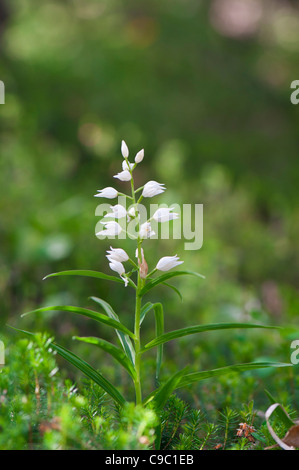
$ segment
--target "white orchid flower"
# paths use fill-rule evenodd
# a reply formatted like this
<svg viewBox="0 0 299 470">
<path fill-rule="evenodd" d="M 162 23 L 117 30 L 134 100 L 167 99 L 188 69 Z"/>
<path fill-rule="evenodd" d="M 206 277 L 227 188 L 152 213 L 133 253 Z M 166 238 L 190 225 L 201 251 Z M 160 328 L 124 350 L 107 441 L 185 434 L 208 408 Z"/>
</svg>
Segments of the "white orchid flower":
<svg viewBox="0 0 299 470">
<path fill-rule="evenodd" d="M 135 159 L 135 163 L 138 163 L 142 162 L 142 161 L 144 157 L 144 149 L 141 150 L 136 154 Z"/>
<path fill-rule="evenodd" d="M 114 206 L 110 206 L 110 207 L 112 210 L 112 212 L 105 215 L 104 218 L 108 218 L 109 217 L 118 219 L 126 217 L 127 213 L 126 209 L 122 205 L 118 204 Z"/>
<path fill-rule="evenodd" d="M 110 221 L 106 222 L 100 222 L 105 226 L 105 230 L 103 230 L 97 233 L 96 235 L 109 236 L 116 236 L 120 234 L 122 230 L 122 228 L 117 222 L 113 221 Z"/>
<path fill-rule="evenodd" d="M 93 197 L 102 197 L 110 199 L 112 199 L 118 196 L 118 191 L 112 187 L 107 187 L 101 190 L 98 190 L 98 194 L 97 194 Z"/>
<path fill-rule="evenodd" d="M 131 179 L 131 174 L 129 170 L 124 170 L 118 173 L 118 174 L 113 176 L 113 177 L 118 179 L 122 181 L 130 181 Z"/>
<path fill-rule="evenodd" d="M 122 139 L 121 147 L 121 151 L 122 155 L 124 158 L 128 158 L 129 154 L 129 150 L 127 145 L 125 141 L 123 140 Z"/>
<path fill-rule="evenodd" d="M 110 245 L 110 250 L 107 250 L 108 255 L 106 255 L 110 262 L 111 261 L 112 262 L 113 261 L 124 262 L 129 260 L 129 257 L 125 250 L 124 250 L 120 248 L 112 248 Z"/>
<path fill-rule="evenodd" d="M 162 257 L 158 262 L 155 268 L 161 271 L 168 271 L 173 268 L 183 263 L 183 261 L 179 261 L 179 257 L 176 255 L 174 256 L 170 256 Z"/>
<path fill-rule="evenodd" d="M 146 222 L 140 226 L 140 229 L 139 234 L 141 238 L 150 238 L 155 235 L 155 232 L 152 230 L 150 222 Z"/>
<path fill-rule="evenodd" d="M 165 222 L 179 218 L 179 214 L 171 212 L 175 209 L 171 208 L 160 208 L 154 213 L 153 218 L 156 222 Z"/>
<path fill-rule="evenodd" d="M 120 277 L 124 280 L 125 286 L 125 287 L 128 285 L 129 279 L 122 275 L 126 274 L 125 273 L 125 269 L 122 263 L 118 261 L 111 261 L 109 264 L 110 269 L 118 273 Z"/>
<path fill-rule="evenodd" d="M 149 182 L 145 184 L 142 192 L 142 196 L 145 197 L 151 197 L 155 196 L 164 192 L 165 190 L 164 184 L 161 184 L 155 181 L 149 181 Z"/>
</svg>

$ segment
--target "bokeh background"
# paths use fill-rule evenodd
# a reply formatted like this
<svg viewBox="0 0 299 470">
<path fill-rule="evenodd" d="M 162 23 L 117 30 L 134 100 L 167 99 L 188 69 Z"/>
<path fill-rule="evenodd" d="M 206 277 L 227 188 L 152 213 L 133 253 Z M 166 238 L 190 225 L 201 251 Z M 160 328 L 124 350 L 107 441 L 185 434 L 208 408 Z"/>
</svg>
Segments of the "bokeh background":
<svg viewBox="0 0 299 470">
<path fill-rule="evenodd" d="M 161 300 L 165 303 L 166 329 L 203 322 L 226 321 L 261 321 L 267 324 L 296 325 L 299 308 L 298 292 L 299 180 L 298 149 L 299 107 L 290 103 L 290 83 L 299 77 L 299 2 L 287 0 L 69 0 L 0 0 L 0 78 L 6 84 L 6 103 L 0 107 L 1 139 L 0 168 L 0 294 L 1 320 L 24 329 L 49 331 L 62 343 L 67 345 L 72 334 L 94 334 L 94 326 L 86 320 L 55 312 L 43 317 L 20 319 L 21 313 L 40 306 L 64 304 L 90 306 L 89 295 L 98 295 L 111 303 L 128 325 L 132 325 L 133 294 L 118 285 L 76 278 L 41 279 L 48 273 L 66 269 L 92 269 L 109 272 L 104 253 L 111 243 L 95 238 L 97 200 L 92 197 L 97 189 L 116 184 L 113 178 L 121 164 L 120 143 L 124 138 L 133 156 L 141 148 L 145 148 L 145 159 L 138 169 L 137 179 L 142 184 L 151 178 L 164 183 L 169 191 L 153 202 L 204 203 L 204 244 L 200 251 L 184 251 L 183 241 L 146 242 L 148 257 L 154 264 L 160 256 L 177 253 L 185 262 L 184 267 L 203 273 L 207 280 L 182 279 L 176 283 L 183 293 L 183 303 L 168 288 L 159 288 L 149 300 Z M 189 362 L 196 369 L 264 358 L 288 362 L 290 338 L 274 333 L 230 332 L 188 339 L 167 345 L 165 373 Z M 80 345 L 81 350 L 96 364 L 100 353 Z M 234 390 L 232 383 L 219 381 L 214 387 L 227 387 L 223 400 Z M 153 333 L 152 317 L 145 321 L 144 338 Z M 294 376 L 288 377 L 286 390 L 294 390 Z M 109 368 L 109 359 L 100 356 L 102 369 Z M 134 250 L 129 241 L 117 245 Z M 109 337 L 111 331 L 104 329 L 98 333 Z M 264 381 L 266 372 L 259 372 L 257 376 Z"/>
</svg>

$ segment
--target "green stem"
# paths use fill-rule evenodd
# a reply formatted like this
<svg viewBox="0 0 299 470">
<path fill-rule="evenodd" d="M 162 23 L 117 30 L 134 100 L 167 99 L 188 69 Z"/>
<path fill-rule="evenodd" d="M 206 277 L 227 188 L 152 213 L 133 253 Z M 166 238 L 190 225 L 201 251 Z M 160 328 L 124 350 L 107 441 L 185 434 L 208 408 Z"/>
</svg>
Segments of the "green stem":
<svg viewBox="0 0 299 470">
<path fill-rule="evenodd" d="M 140 290 L 140 276 L 138 272 L 138 280 L 136 296 L 135 315 L 135 327 L 134 331 L 135 335 L 135 364 L 136 376 L 135 383 L 136 405 L 143 403 L 142 402 L 142 398 L 141 381 L 140 376 L 141 356 L 140 352 L 141 348 L 140 333 L 140 323 L 141 303 L 142 299 L 139 294 Z"/>
<path fill-rule="evenodd" d="M 135 337 L 134 341 L 135 347 L 135 364 L 136 378 L 134 381 L 136 400 L 136 405 L 142 404 L 142 393 L 140 372 L 141 366 L 141 356 L 140 323 L 141 310 L 142 296 L 140 296 L 140 292 L 143 286 L 143 281 L 140 276 L 139 262 L 138 265 L 138 269 L 137 288 L 136 292 L 135 315 L 135 320 L 134 333 Z M 131 174 L 131 184 L 132 198 L 136 213 L 138 218 L 136 199 L 135 194 L 134 182 L 133 178 L 132 169 L 128 168 Z M 141 247 L 142 241 L 138 235 L 137 242 L 138 256 L 138 260 L 141 260 Z M 138 233 L 139 233 L 139 222 L 137 226 Z"/>
</svg>

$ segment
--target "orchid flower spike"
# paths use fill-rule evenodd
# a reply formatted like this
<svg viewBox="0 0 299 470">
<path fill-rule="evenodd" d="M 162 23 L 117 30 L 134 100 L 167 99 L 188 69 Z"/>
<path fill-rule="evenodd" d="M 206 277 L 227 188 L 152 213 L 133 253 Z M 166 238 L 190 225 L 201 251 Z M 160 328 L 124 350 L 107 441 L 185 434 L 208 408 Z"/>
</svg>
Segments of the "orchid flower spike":
<svg viewBox="0 0 299 470">
<path fill-rule="evenodd" d="M 153 218 L 156 222 L 164 222 L 172 220 L 177 219 L 179 218 L 179 214 L 171 212 L 175 209 L 171 208 L 160 208 L 154 213 Z"/>
<path fill-rule="evenodd" d="M 155 196 L 164 192 L 165 190 L 164 184 L 161 184 L 155 181 L 149 181 L 149 182 L 145 184 L 142 192 L 142 196 L 145 197 L 151 197 Z"/>
<path fill-rule="evenodd" d="M 110 262 L 111 261 L 112 262 L 113 261 L 124 262 L 129 260 L 129 257 L 125 250 L 124 250 L 120 248 L 112 248 L 110 245 L 110 250 L 107 250 L 108 255 L 106 255 Z"/>
<path fill-rule="evenodd" d="M 121 147 L 121 151 L 122 155 L 124 158 L 128 158 L 129 154 L 129 150 L 127 145 L 125 141 L 123 140 L 122 139 Z"/>
<path fill-rule="evenodd" d="M 110 207 L 112 210 L 112 212 L 105 215 L 104 218 L 108 218 L 109 217 L 118 219 L 126 217 L 127 213 L 126 209 L 122 205 L 118 204 L 114 206 L 110 206 Z"/>
<path fill-rule="evenodd" d="M 183 263 L 183 261 L 179 261 L 179 257 L 176 255 L 174 256 L 170 256 L 162 257 L 158 262 L 156 266 L 156 269 L 162 271 L 168 271 L 173 268 Z"/>
<path fill-rule="evenodd" d="M 122 280 L 123 279 L 125 284 L 125 288 L 127 286 L 129 281 L 127 277 L 124 276 L 125 272 L 125 269 L 122 263 L 114 260 L 115 261 L 111 261 L 109 264 L 110 269 L 118 273 Z"/>
<path fill-rule="evenodd" d="M 112 199 L 118 196 L 118 191 L 112 187 L 107 187 L 101 190 L 98 190 L 98 194 L 97 194 L 93 197 L 102 197 L 110 199 Z"/>
<path fill-rule="evenodd" d="M 99 231 L 101 232 L 96 233 L 97 237 L 98 235 L 107 236 L 116 236 L 120 234 L 122 230 L 122 228 L 117 222 L 113 221 L 110 221 L 106 222 L 100 222 L 105 226 L 105 230 Z"/>
<path fill-rule="evenodd" d="M 146 222 L 140 226 L 140 229 L 139 234 L 141 238 L 150 238 L 155 235 L 155 232 L 152 230 L 150 222 Z"/>
</svg>

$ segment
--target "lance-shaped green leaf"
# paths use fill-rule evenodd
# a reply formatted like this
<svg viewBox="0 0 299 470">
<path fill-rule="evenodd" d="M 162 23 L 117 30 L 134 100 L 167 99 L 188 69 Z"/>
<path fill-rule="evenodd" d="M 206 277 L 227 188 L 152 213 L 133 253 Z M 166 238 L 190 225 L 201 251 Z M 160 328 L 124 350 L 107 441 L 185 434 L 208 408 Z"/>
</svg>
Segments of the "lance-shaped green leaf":
<svg viewBox="0 0 299 470">
<path fill-rule="evenodd" d="M 209 331 L 239 328 L 242 329 L 260 328 L 273 329 L 278 329 L 279 327 L 268 326 L 256 324 L 240 323 L 218 323 L 215 324 L 198 325 L 177 330 L 174 330 L 157 337 L 153 340 L 146 344 L 141 351 L 142 353 L 154 347 L 177 338 L 186 336 L 198 333 Z"/>
<path fill-rule="evenodd" d="M 93 337 L 82 337 L 74 336 L 73 338 L 82 342 L 95 345 L 96 346 L 108 353 L 118 361 L 127 371 L 134 380 L 136 377 L 136 373 L 132 363 L 128 358 L 124 352 L 111 343 L 105 340 L 99 338 Z"/>
<path fill-rule="evenodd" d="M 141 308 L 140 325 L 141 325 L 147 313 L 153 309 L 154 310 L 155 320 L 156 332 L 156 336 L 159 337 L 163 334 L 164 330 L 164 318 L 163 307 L 161 303 L 154 303 L 148 302 Z M 159 344 L 157 351 L 156 368 L 156 381 L 158 381 L 161 366 L 163 357 L 163 344 Z"/>
<path fill-rule="evenodd" d="M 122 283 L 123 285 L 124 281 L 120 278 L 115 276 L 107 275 L 103 273 L 97 271 L 89 270 L 66 270 L 68 271 L 63 271 L 55 273 L 52 273 L 44 277 L 43 280 L 44 280 L 51 277 L 62 276 L 82 276 L 95 278 L 100 279 L 108 280 L 120 283 Z M 129 280 L 129 285 L 136 289 L 136 285 L 131 279 L 127 279 Z"/>
<path fill-rule="evenodd" d="M 144 401 L 143 405 L 148 405 L 150 402 L 156 411 L 161 411 L 164 406 L 172 393 L 178 388 L 181 380 L 184 375 L 185 375 L 187 368 L 182 369 L 184 370 L 179 371 L 174 374 L 162 385 L 157 389 L 152 392 Z"/>
<path fill-rule="evenodd" d="M 87 363 L 74 354 L 70 351 L 63 347 L 55 343 L 51 343 L 53 349 L 57 351 L 58 354 L 81 371 L 89 378 L 99 385 L 102 388 L 122 407 L 126 402 L 124 398 L 114 386 L 98 372 Z"/>
<path fill-rule="evenodd" d="M 52 349 L 54 350 L 62 357 L 82 372 L 89 378 L 106 391 L 107 394 L 112 398 L 122 407 L 127 402 L 124 398 L 116 388 L 106 379 L 97 371 L 91 366 L 83 360 L 70 351 L 54 342 L 50 343 Z M 29 332 L 12 327 L 9 327 L 17 331 L 23 333 L 29 336 L 35 336 L 35 333 Z"/>
<path fill-rule="evenodd" d="M 135 364 L 135 351 L 132 343 L 129 337 L 129 336 L 118 330 L 116 330 L 119 340 L 125 352 L 133 364 Z M 118 316 L 113 309 L 107 302 L 102 299 L 95 297 L 92 296 L 91 299 L 92 300 L 101 306 L 105 311 L 109 317 L 117 321 L 119 321 L 119 317 Z"/>
<path fill-rule="evenodd" d="M 233 372 L 237 372 L 238 373 L 246 371 L 259 369 L 264 368 L 272 368 L 289 367 L 293 364 L 281 363 L 263 362 L 257 363 L 259 362 L 253 363 L 238 364 L 224 367 L 207 371 L 192 373 L 188 374 L 181 378 L 177 388 L 181 388 L 199 381 L 213 377 L 218 376 L 226 375 Z"/>
<path fill-rule="evenodd" d="M 158 285 L 164 282 L 173 277 L 184 275 L 192 275 L 201 278 L 205 279 L 206 278 L 202 275 L 198 273 L 191 271 L 172 271 L 174 272 L 169 272 L 165 273 L 154 279 L 149 280 L 145 286 L 141 289 L 140 295 L 142 296 L 144 295 L 153 288 Z"/>
<path fill-rule="evenodd" d="M 140 321 L 140 325 L 141 325 L 145 317 L 150 310 L 153 309 L 154 305 L 153 303 L 149 302 L 148 302 L 141 308 Z"/>
<path fill-rule="evenodd" d="M 153 308 L 154 308 L 155 319 L 156 331 L 156 336 L 160 338 L 163 334 L 164 330 L 164 318 L 163 307 L 161 303 L 156 303 Z M 156 366 L 156 380 L 158 383 L 160 371 L 163 358 L 163 344 L 160 344 L 157 349 Z"/>
<path fill-rule="evenodd" d="M 181 301 L 183 301 L 183 297 L 180 291 L 174 286 L 168 283 L 164 282 L 162 284 L 170 288 L 175 292 L 176 292 L 179 297 Z"/>
<path fill-rule="evenodd" d="M 105 315 L 95 311 L 89 309 L 72 306 L 48 306 L 50 307 L 39 308 L 23 314 L 22 317 L 33 313 L 37 313 L 49 311 L 65 311 L 74 313 L 79 314 L 97 321 L 112 327 L 125 333 L 134 339 L 134 334 L 120 322 L 110 318 Z"/>
</svg>

